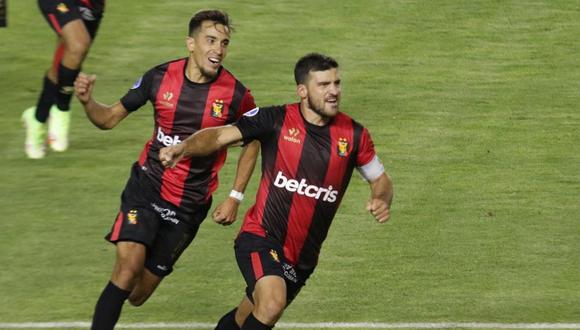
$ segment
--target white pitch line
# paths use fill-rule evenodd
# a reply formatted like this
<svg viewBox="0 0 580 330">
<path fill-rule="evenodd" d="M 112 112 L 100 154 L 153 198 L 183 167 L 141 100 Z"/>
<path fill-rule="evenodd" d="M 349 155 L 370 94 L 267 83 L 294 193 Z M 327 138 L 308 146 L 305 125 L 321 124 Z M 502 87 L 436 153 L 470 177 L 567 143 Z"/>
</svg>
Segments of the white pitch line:
<svg viewBox="0 0 580 330">
<path fill-rule="evenodd" d="M 485 329 L 580 329 L 580 323 L 480 323 L 476 322 L 466 323 L 455 322 L 433 323 L 396 323 L 362 322 L 358 323 L 346 322 L 299 323 L 291 322 L 280 322 L 276 328 L 311 329 L 330 329 L 341 328 L 364 329 L 407 329 L 411 328 L 422 329 L 455 329 L 462 328 Z M 115 327 L 119 329 L 213 329 L 216 324 L 210 323 L 203 323 L 194 322 L 190 323 L 120 323 Z M 53 329 L 58 328 L 90 328 L 90 322 L 35 322 L 13 323 L 0 323 L 0 329 L 44 329 L 49 328 Z"/>
</svg>

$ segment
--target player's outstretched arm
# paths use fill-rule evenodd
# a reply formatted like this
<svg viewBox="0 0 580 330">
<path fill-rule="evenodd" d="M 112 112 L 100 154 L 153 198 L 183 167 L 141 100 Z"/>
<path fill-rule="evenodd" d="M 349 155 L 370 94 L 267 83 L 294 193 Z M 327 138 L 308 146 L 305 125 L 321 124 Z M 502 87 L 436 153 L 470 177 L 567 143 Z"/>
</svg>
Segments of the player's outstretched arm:
<svg viewBox="0 0 580 330">
<path fill-rule="evenodd" d="M 383 223 L 389 220 L 391 203 L 393 198 L 393 186 L 391 178 L 389 177 L 387 173 L 383 173 L 375 180 L 369 182 L 371 191 L 371 198 L 367 204 L 367 209 L 375 218 L 379 223 Z"/>
<path fill-rule="evenodd" d="M 206 156 L 223 148 L 237 143 L 242 141 L 242 135 L 239 129 L 235 126 L 222 126 L 203 129 L 195 133 L 179 144 L 162 148 L 160 151 L 159 158 L 163 165 L 170 168 L 174 167 L 182 158 Z"/>
<path fill-rule="evenodd" d="M 114 128 L 118 123 L 128 116 L 129 112 L 124 107 L 120 101 L 110 106 L 98 102 L 93 99 L 92 94 L 96 79 L 96 75 L 88 75 L 84 73 L 80 73 L 74 83 L 75 93 L 83 106 L 86 114 L 90 121 L 96 126 L 101 129 L 106 130 Z"/>
<path fill-rule="evenodd" d="M 232 191 L 238 192 L 243 194 L 252 175 L 260 148 L 260 141 L 255 140 L 244 147 L 240 155 L 237 166 L 236 177 L 235 177 Z M 212 214 L 213 219 L 216 223 L 224 225 L 229 225 L 235 222 L 239 205 L 241 202 L 240 196 L 230 194 L 223 202 L 218 205 Z"/>
</svg>

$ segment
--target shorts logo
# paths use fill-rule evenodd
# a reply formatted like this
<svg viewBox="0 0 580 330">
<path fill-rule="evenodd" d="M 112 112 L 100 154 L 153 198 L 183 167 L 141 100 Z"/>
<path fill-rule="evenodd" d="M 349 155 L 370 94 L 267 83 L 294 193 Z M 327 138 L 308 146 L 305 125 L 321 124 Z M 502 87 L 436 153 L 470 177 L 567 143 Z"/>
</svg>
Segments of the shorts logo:
<svg viewBox="0 0 580 330">
<path fill-rule="evenodd" d="M 273 259 L 275 261 L 279 263 L 280 261 L 278 255 L 278 254 L 275 250 L 271 249 L 270 252 L 269 252 Z"/>
<path fill-rule="evenodd" d="M 339 156 L 343 157 L 347 156 L 348 152 L 349 144 L 348 140 L 345 138 L 339 138 L 338 141 L 338 146 L 337 151 Z"/>
<path fill-rule="evenodd" d="M 129 223 L 130 224 L 134 225 L 137 224 L 137 210 L 130 210 L 127 214 L 127 219 Z"/>
<path fill-rule="evenodd" d="M 59 12 L 64 14 L 65 13 L 69 12 L 69 10 L 65 3 L 59 3 L 56 8 Z"/>
<path fill-rule="evenodd" d="M 180 220 L 176 218 L 176 212 L 170 209 L 161 207 L 154 203 L 150 204 L 163 220 L 168 221 L 174 224 L 179 224 Z"/>
<path fill-rule="evenodd" d="M 212 109 L 211 116 L 215 118 L 222 118 L 223 114 L 222 114 L 224 106 L 224 101 L 220 99 L 216 99 L 213 103 L 212 105 Z"/>
<path fill-rule="evenodd" d="M 156 265 L 156 269 L 157 268 L 163 271 L 167 271 L 168 269 L 168 267 L 164 265 Z"/>
<path fill-rule="evenodd" d="M 290 192 L 295 192 L 300 195 L 304 195 L 317 200 L 321 199 L 326 202 L 332 203 L 336 201 L 339 193 L 337 190 L 334 190 L 332 185 L 330 185 L 326 188 L 319 187 L 314 185 L 309 185 L 304 178 L 299 181 L 294 179 L 290 179 L 284 176 L 284 175 L 280 170 L 275 178 L 274 185 L 279 188 L 282 188 Z"/>
<path fill-rule="evenodd" d="M 300 132 L 298 129 L 294 128 L 290 128 L 289 130 L 288 128 L 288 135 L 285 135 L 283 136 L 284 140 L 295 143 L 300 144 L 301 144 L 301 140 L 297 138 L 299 136 Z"/>
<path fill-rule="evenodd" d="M 95 18 L 92 11 L 88 8 L 80 6 L 79 5 L 79 10 L 84 21 L 95 21 Z"/>
</svg>

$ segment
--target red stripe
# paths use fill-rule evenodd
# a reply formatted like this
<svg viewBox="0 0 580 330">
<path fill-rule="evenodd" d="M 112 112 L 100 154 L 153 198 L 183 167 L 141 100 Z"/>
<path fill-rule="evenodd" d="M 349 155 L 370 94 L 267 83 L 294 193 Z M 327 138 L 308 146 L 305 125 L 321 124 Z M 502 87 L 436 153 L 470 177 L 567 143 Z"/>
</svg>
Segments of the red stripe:
<svg viewBox="0 0 580 330">
<path fill-rule="evenodd" d="M 144 166 L 146 160 L 149 152 L 150 147 L 153 141 L 153 139 L 150 139 L 145 145 L 140 155 L 138 162 L 140 166 Z"/>
<path fill-rule="evenodd" d="M 57 32 L 58 33 L 60 34 L 62 30 L 60 25 L 57 20 L 54 14 L 48 14 L 48 17 L 52 25 Z"/>
<path fill-rule="evenodd" d="M 263 275 L 263 269 L 259 253 L 257 252 L 252 252 L 251 254 L 251 258 L 252 266 L 256 280 L 260 279 Z"/>
<path fill-rule="evenodd" d="M 184 69 L 186 62 L 184 59 L 170 63 L 159 87 L 155 104 L 158 127 L 165 135 L 173 135 L 174 118 L 184 79 Z M 161 192 L 161 197 L 175 205 L 180 205 L 183 195 L 184 187 L 191 163 L 191 159 L 180 161 L 175 168 L 165 170 L 162 177 Z"/>
<path fill-rule="evenodd" d="M 65 48 L 64 43 L 60 42 L 58 45 L 53 58 L 52 68 L 54 72 L 58 72 L 58 68 L 61 62 L 62 58 L 64 54 Z"/>
<path fill-rule="evenodd" d="M 121 212 L 119 212 L 118 216 L 117 216 L 111 236 L 110 240 L 112 241 L 116 241 L 119 237 L 120 231 L 123 221 L 123 213 Z"/>
<path fill-rule="evenodd" d="M 201 129 L 209 127 L 221 126 L 224 125 L 230 111 L 229 106 L 231 105 L 235 90 L 236 80 L 229 72 L 224 69 L 222 69 L 220 76 L 211 86 L 207 97 L 203 116 L 202 118 Z M 225 149 L 218 152 L 211 170 L 211 181 L 209 182 L 208 189 L 206 196 L 206 201 L 218 187 L 218 172 L 224 165 L 227 154 Z M 223 105 L 220 117 L 212 117 L 214 103 Z"/>
</svg>

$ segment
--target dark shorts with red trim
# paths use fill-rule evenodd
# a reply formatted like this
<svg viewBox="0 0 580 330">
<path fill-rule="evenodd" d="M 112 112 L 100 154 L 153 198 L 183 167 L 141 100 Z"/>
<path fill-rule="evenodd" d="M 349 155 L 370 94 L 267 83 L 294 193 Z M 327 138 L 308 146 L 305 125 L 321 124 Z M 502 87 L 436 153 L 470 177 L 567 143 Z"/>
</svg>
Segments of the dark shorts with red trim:
<svg viewBox="0 0 580 330">
<path fill-rule="evenodd" d="M 56 33 L 60 34 L 63 27 L 68 23 L 74 20 L 81 19 L 83 22 L 91 38 L 94 39 L 98 30 L 103 15 L 104 3 L 97 5 L 83 5 L 83 1 L 69 0 L 38 0 L 39 7 L 43 15 L 49 24 Z M 90 4 L 90 1 L 85 1 L 89 4 Z"/>
<path fill-rule="evenodd" d="M 145 263 L 145 267 L 153 273 L 161 277 L 169 275 L 173 271 L 173 266 L 183 252 L 189 245 L 195 237 L 200 225 L 205 218 L 211 205 L 211 199 L 206 205 L 201 205 L 192 212 L 186 212 L 178 207 L 162 199 L 152 187 L 150 180 L 137 163 L 132 166 L 131 175 L 121 196 L 121 207 L 110 233 L 104 238 L 113 243 L 124 241 L 129 241 L 141 243 L 147 247 L 147 253 Z"/>
<path fill-rule="evenodd" d="M 257 281 L 263 276 L 272 275 L 281 277 L 285 280 L 287 289 L 287 306 L 291 303 L 298 294 L 314 270 L 315 269 L 299 269 L 288 263 L 283 253 L 283 249 L 281 245 L 266 237 L 262 237 L 248 232 L 242 232 L 237 238 L 235 242 L 235 254 L 238 265 L 247 284 L 246 293 L 247 297 L 253 302 L 252 295 Z"/>
</svg>

